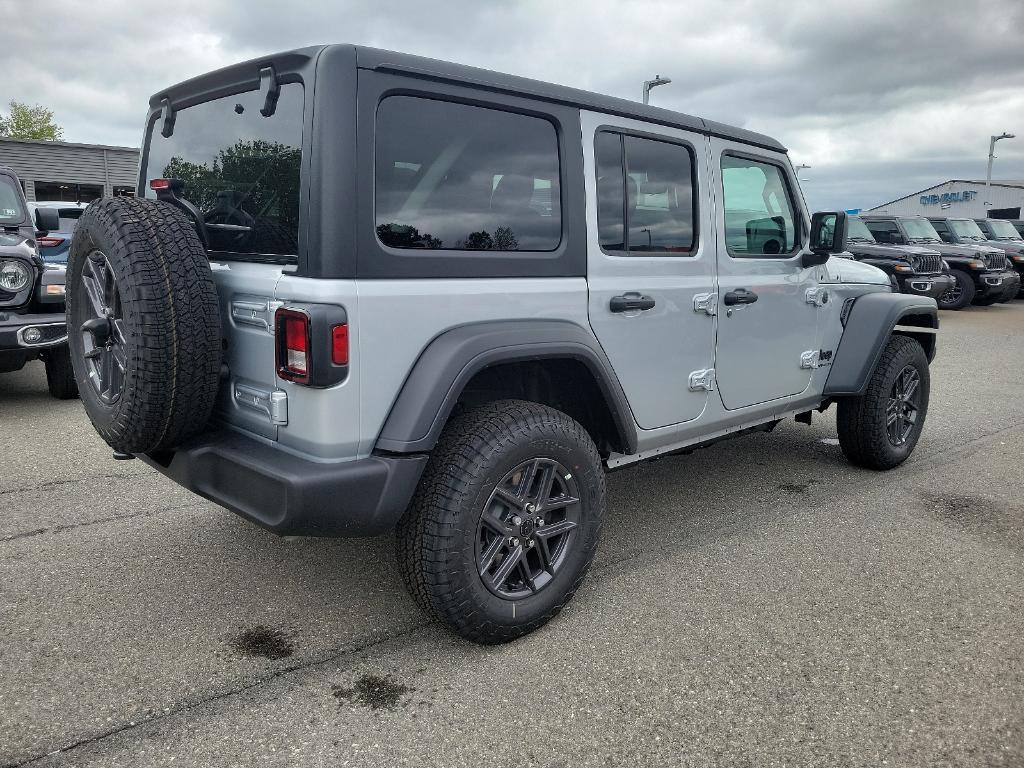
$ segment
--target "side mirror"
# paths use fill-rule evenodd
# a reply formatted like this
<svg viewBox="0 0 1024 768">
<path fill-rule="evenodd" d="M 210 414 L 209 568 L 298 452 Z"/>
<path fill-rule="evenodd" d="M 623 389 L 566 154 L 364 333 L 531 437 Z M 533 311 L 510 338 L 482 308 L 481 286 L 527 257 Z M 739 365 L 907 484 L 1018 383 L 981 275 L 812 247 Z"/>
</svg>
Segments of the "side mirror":
<svg viewBox="0 0 1024 768">
<path fill-rule="evenodd" d="M 810 230 L 810 253 L 804 253 L 801 260 L 802 266 L 807 267 L 824 264 L 831 255 L 841 253 L 845 250 L 847 219 L 846 212 L 815 212 L 812 216 Z"/>
<path fill-rule="evenodd" d="M 44 232 L 56 231 L 60 227 L 58 210 L 52 208 L 40 207 L 35 209 L 35 223 L 37 231 Z"/>
</svg>

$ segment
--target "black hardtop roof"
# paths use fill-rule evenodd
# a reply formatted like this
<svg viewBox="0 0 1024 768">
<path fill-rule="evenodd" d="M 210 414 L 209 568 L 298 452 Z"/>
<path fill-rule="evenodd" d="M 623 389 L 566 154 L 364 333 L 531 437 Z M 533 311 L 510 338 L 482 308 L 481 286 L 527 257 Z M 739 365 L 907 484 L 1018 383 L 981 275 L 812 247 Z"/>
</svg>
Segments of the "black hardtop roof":
<svg viewBox="0 0 1024 768">
<path fill-rule="evenodd" d="M 499 93 L 523 96 L 583 109 L 636 119 L 725 138 L 780 152 L 786 152 L 786 148 L 775 139 L 752 131 L 649 105 L 531 79 L 414 55 L 361 46 L 333 45 L 301 48 L 239 63 L 183 82 L 155 94 L 150 100 L 151 109 L 157 109 L 166 96 L 177 109 L 190 106 L 197 101 L 217 97 L 218 83 L 252 81 L 252 87 L 258 87 L 258 69 L 270 63 L 285 63 L 295 68 L 315 58 L 326 49 L 347 49 L 354 53 L 357 66 L 363 69 L 397 73 L 419 78 L 465 84 Z"/>
</svg>

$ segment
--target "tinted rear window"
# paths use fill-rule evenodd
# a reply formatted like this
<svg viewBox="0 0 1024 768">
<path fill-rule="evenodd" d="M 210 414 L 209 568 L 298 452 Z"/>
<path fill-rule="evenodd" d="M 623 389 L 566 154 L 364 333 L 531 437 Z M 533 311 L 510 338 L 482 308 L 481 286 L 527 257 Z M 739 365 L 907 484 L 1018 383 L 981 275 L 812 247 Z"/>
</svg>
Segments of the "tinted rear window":
<svg viewBox="0 0 1024 768">
<path fill-rule="evenodd" d="M 553 251 L 561 240 L 561 218 L 557 137 L 553 124 L 543 119 L 504 111 L 416 97 L 396 96 L 384 99 L 378 107 L 375 143 L 375 202 L 377 235 L 383 244 L 396 248 L 510 251 Z"/>
<path fill-rule="evenodd" d="M 21 192 L 11 178 L 5 175 L 0 175 L 0 224 L 7 225 L 14 225 L 23 223 L 26 215 L 22 199 Z"/>
<path fill-rule="evenodd" d="M 258 90 L 217 99 L 178 111 L 171 137 L 162 137 L 159 116 L 151 130 L 146 172 L 146 197 L 155 196 L 148 183 L 153 178 L 176 178 L 185 181 L 184 197 L 197 206 L 208 223 L 248 227 L 243 231 L 210 231 L 211 250 L 237 254 L 258 254 L 294 256 L 297 252 L 304 87 L 298 83 L 282 84 L 276 110 L 269 118 L 260 113 L 264 100 Z"/>
</svg>

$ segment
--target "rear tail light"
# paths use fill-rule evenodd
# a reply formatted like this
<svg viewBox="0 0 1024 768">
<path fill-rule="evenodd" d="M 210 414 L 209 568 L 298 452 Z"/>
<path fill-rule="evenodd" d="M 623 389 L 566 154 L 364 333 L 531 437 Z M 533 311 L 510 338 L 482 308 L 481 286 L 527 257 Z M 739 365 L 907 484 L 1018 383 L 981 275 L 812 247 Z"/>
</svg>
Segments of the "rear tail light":
<svg viewBox="0 0 1024 768">
<path fill-rule="evenodd" d="M 312 346 L 310 318 L 305 312 L 283 308 L 277 310 L 275 317 L 277 345 L 277 371 L 280 378 L 298 383 L 309 384 L 310 380 L 311 363 L 310 354 Z"/>
<path fill-rule="evenodd" d="M 328 387 L 341 382 L 347 377 L 350 354 L 347 315 L 341 306 L 308 303 L 278 308 L 275 314 L 276 365 L 278 378 L 316 388 Z"/>
<path fill-rule="evenodd" d="M 43 248 L 50 247 L 55 247 L 60 245 L 65 242 L 65 238 L 46 236 L 42 237 L 38 237 L 37 240 L 38 245 Z"/>
</svg>

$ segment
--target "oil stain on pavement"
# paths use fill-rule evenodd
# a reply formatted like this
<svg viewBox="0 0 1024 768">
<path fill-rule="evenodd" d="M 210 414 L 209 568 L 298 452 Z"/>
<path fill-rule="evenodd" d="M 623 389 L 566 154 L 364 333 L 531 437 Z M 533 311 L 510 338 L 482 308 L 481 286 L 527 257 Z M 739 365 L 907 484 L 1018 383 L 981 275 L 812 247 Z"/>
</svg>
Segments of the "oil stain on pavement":
<svg viewBox="0 0 1024 768">
<path fill-rule="evenodd" d="M 333 686 L 333 694 L 335 698 L 364 706 L 374 710 L 392 710 L 398 705 L 404 695 L 413 691 L 414 689 L 398 682 L 389 676 L 380 676 L 367 674 L 358 678 L 353 687 Z"/>
<path fill-rule="evenodd" d="M 231 649 L 244 656 L 266 658 L 275 660 L 290 657 L 294 651 L 294 644 L 287 634 L 281 630 L 260 625 L 244 631 L 230 642 Z"/>
</svg>

